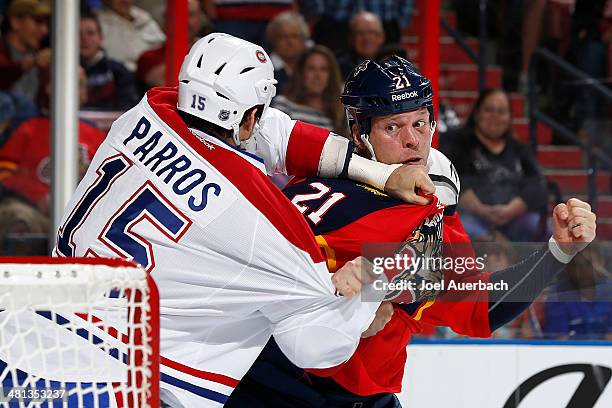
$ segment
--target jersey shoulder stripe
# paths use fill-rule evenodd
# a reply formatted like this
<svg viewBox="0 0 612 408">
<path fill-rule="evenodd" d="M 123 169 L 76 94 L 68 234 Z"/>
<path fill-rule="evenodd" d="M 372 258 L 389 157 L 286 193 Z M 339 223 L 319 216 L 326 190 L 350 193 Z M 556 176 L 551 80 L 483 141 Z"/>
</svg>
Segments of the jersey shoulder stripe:
<svg viewBox="0 0 612 408">
<path fill-rule="evenodd" d="M 242 194 L 291 244 L 307 253 L 315 263 L 323 262 L 324 258 L 321 253 L 313 235 L 305 220 L 274 184 L 256 167 L 247 161 L 247 159 L 227 149 L 209 149 L 191 133 L 181 118 L 176 109 L 178 94 L 176 88 L 154 88 L 147 92 L 147 101 L 153 112 L 187 143 L 204 159 L 220 171 L 226 179 L 234 185 Z"/>
</svg>

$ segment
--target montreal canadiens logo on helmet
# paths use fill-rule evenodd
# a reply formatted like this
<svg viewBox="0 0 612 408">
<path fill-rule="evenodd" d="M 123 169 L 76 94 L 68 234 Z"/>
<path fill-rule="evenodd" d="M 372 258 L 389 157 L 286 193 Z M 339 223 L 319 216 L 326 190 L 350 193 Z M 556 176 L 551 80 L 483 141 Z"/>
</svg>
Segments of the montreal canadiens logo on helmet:
<svg viewBox="0 0 612 408">
<path fill-rule="evenodd" d="M 263 51 L 259 50 L 257 50 L 256 53 L 255 52 L 257 58 L 261 63 L 265 63 L 267 60 L 265 55 Z"/>
</svg>

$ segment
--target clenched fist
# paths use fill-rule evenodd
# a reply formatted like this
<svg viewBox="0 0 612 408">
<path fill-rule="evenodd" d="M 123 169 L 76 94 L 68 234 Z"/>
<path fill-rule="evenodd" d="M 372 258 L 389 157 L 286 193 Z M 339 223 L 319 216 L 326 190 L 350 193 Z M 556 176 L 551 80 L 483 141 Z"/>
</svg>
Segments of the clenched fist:
<svg viewBox="0 0 612 408">
<path fill-rule="evenodd" d="M 427 205 L 432 200 L 418 195 L 419 192 L 426 194 L 434 194 L 436 189 L 435 186 L 429 177 L 425 166 L 415 165 L 404 165 L 394 170 L 389 177 L 385 185 L 385 191 L 393 197 L 404 201 L 410 203 L 421 205 Z"/>
<path fill-rule="evenodd" d="M 568 255 L 573 255 L 579 252 L 587 246 L 596 237 L 596 216 L 591 210 L 591 206 L 587 203 L 576 198 L 571 198 L 565 203 L 558 204 L 553 211 L 552 223 L 553 229 L 553 237 L 557 242 L 560 248 Z"/>
<path fill-rule="evenodd" d="M 372 271 L 372 265 L 365 257 L 358 257 L 353 260 L 346 263 L 338 270 L 334 273 L 331 279 L 338 292 L 344 296 L 351 297 L 360 292 L 363 287 L 373 282 L 374 279 L 374 275 Z"/>
</svg>

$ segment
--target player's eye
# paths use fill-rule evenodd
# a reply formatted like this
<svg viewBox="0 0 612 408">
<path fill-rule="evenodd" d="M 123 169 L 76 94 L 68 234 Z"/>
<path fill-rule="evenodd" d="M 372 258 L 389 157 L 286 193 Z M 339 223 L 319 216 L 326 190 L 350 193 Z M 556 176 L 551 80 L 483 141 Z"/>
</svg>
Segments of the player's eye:
<svg viewBox="0 0 612 408">
<path fill-rule="evenodd" d="M 397 131 L 399 128 L 399 126 L 395 124 L 388 124 L 390 125 L 386 125 L 385 130 L 390 133 Z"/>
<path fill-rule="evenodd" d="M 417 120 L 413 125 L 414 128 L 421 128 L 425 126 L 426 125 L 426 121 L 424 120 Z"/>
</svg>

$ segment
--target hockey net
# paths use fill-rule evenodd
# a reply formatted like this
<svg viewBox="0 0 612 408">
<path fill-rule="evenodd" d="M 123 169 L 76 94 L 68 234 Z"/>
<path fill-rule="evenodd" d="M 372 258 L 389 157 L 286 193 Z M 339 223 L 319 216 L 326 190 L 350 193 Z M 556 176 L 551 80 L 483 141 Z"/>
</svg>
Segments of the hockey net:
<svg viewBox="0 0 612 408">
<path fill-rule="evenodd" d="M 159 307 L 157 290 L 153 281 L 143 269 L 122 260 L 37 258 L 0 258 L 0 406 L 36 407 L 41 406 L 100 407 L 159 407 Z"/>
</svg>

